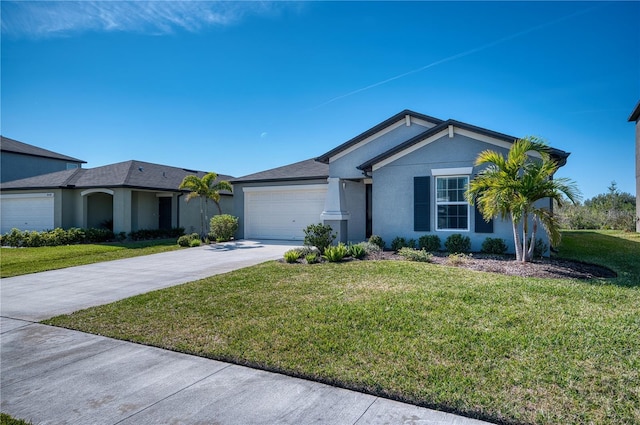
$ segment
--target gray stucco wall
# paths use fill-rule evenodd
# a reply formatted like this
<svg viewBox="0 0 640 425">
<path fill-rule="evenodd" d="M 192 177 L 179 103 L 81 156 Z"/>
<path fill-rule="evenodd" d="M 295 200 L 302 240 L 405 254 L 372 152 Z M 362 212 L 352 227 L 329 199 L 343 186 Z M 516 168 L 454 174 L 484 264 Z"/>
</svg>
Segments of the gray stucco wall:
<svg viewBox="0 0 640 425">
<path fill-rule="evenodd" d="M 366 191 L 365 184 L 361 182 L 346 181 L 344 187 L 346 203 L 346 207 L 350 214 L 350 217 L 347 224 L 347 237 L 349 242 L 358 243 L 365 240 L 366 226 Z"/>
<path fill-rule="evenodd" d="M 385 152 L 399 144 L 428 129 L 428 128 L 412 122 L 411 126 L 407 126 L 403 124 L 399 127 L 369 142 L 363 146 L 329 163 L 329 177 L 352 178 L 362 178 L 364 173 L 356 168 L 356 167 L 380 154 Z"/>
<path fill-rule="evenodd" d="M 470 222 L 469 231 L 436 231 L 435 178 L 431 178 L 431 189 L 430 232 L 414 232 L 414 176 L 432 176 L 431 169 L 471 167 L 481 150 L 490 149 L 507 154 L 507 150 L 496 146 L 455 134 L 454 139 L 446 136 L 395 161 L 373 172 L 373 190 L 372 227 L 373 233 L 381 236 L 388 246 L 394 238 L 398 236 L 417 240 L 421 235 L 434 234 L 439 236 L 443 244 L 447 237 L 457 232 L 470 237 L 473 251 L 480 251 L 482 242 L 488 237 L 505 239 L 510 252 L 514 252 L 512 225 L 510 221 L 494 220 L 494 233 L 475 233 L 474 212 L 473 208 L 469 208 Z M 537 236 L 547 241 L 541 228 Z M 471 177 L 478 172 L 479 168 L 474 168 Z"/>
<path fill-rule="evenodd" d="M 67 164 L 77 164 L 79 168 L 81 163 L 76 163 L 69 161 L 19 154 L 11 152 L 2 152 L 0 156 L 0 181 L 3 182 L 26 178 L 58 171 L 62 171 L 67 169 Z"/>
</svg>

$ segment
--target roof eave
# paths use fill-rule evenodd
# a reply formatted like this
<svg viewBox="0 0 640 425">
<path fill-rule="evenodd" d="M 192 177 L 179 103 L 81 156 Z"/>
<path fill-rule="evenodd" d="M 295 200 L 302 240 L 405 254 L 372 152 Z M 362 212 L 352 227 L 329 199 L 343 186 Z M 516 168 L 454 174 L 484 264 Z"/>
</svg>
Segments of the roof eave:
<svg viewBox="0 0 640 425">
<path fill-rule="evenodd" d="M 637 122 L 640 117 L 640 101 L 639 101 L 631 114 L 628 119 L 628 122 Z"/>
</svg>

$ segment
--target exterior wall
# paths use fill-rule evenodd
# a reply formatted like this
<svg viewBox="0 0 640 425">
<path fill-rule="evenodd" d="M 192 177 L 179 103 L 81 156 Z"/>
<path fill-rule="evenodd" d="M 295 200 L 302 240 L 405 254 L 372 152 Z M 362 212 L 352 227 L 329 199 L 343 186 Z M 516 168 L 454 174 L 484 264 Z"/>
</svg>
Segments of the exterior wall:
<svg viewBox="0 0 640 425">
<path fill-rule="evenodd" d="M 145 229 L 157 229 L 159 225 L 158 209 L 159 201 L 155 192 L 133 191 L 131 205 L 132 210 L 131 213 L 132 219 L 131 223 L 133 231 Z"/>
<path fill-rule="evenodd" d="M 87 221 L 86 228 L 100 228 L 103 222 L 113 219 L 113 204 L 114 200 L 112 195 L 105 193 L 94 193 L 87 195 Z M 115 220 L 114 222 L 114 231 L 115 229 Z"/>
<path fill-rule="evenodd" d="M 242 183 L 241 182 L 233 184 L 233 191 L 234 195 L 232 201 L 232 206 L 230 214 L 231 214 L 239 218 L 239 227 L 236 235 L 236 239 L 244 239 L 244 196 L 243 187 L 257 187 L 280 186 L 302 185 L 321 184 L 327 184 L 327 179 L 317 179 L 315 180 L 307 180 L 272 182 Z M 320 222 L 320 218 L 318 218 L 318 222 Z"/>
<path fill-rule="evenodd" d="M 345 192 L 346 206 L 347 210 L 350 214 L 350 218 L 347 221 L 347 238 L 349 242 L 359 243 L 366 239 L 366 188 L 364 182 L 358 182 L 346 181 L 344 190 Z"/>
<path fill-rule="evenodd" d="M 200 223 L 201 219 L 200 212 L 200 198 L 195 198 L 186 203 L 186 195 L 174 198 L 174 203 L 179 203 L 179 225 L 185 229 L 185 233 L 200 233 Z M 238 196 L 225 195 L 221 195 L 220 204 L 223 214 L 237 215 L 234 211 L 234 199 Z M 220 214 L 214 202 L 209 201 L 207 211 L 207 215 L 205 232 L 209 233 L 209 221 L 212 216 Z"/>
<path fill-rule="evenodd" d="M 473 251 L 479 251 L 482 243 L 487 237 L 503 238 L 509 248 L 509 252 L 514 252 L 513 234 L 511 222 L 494 219 L 493 233 L 475 233 L 474 208 L 469 208 L 469 231 L 436 231 L 435 178 L 431 179 L 430 196 L 431 200 L 430 221 L 430 232 L 414 232 L 414 196 L 413 192 L 414 176 L 432 176 L 431 169 L 471 167 L 481 150 L 490 149 L 507 154 L 507 150 L 456 134 L 453 138 L 443 137 L 373 172 L 373 184 L 372 188 L 373 204 L 372 216 L 373 233 L 379 235 L 389 244 L 397 236 L 418 240 L 421 235 L 432 234 L 438 235 L 443 243 L 450 234 L 459 233 L 470 237 Z M 546 240 L 543 230 L 539 229 L 537 236 Z M 470 178 L 480 170 L 474 167 Z"/>
<path fill-rule="evenodd" d="M 0 156 L 0 181 L 3 182 L 26 178 L 59 171 L 67 170 L 67 164 L 76 164 L 79 168 L 81 164 L 63 160 L 26 155 L 12 152 L 3 152 Z"/>
<path fill-rule="evenodd" d="M 358 170 L 357 166 L 381 154 L 419 134 L 428 129 L 427 127 L 414 123 L 407 127 L 403 122 L 399 127 L 371 141 L 357 149 L 344 155 L 337 159 L 331 161 L 329 165 L 329 177 L 339 177 L 344 179 L 351 178 L 359 179 L 363 177 L 362 171 Z"/>
</svg>

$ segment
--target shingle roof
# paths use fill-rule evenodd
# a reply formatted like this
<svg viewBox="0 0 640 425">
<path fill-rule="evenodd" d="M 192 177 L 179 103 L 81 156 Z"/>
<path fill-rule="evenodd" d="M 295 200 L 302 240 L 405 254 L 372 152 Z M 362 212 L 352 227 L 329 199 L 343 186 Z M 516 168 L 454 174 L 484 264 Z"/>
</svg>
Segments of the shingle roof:
<svg viewBox="0 0 640 425">
<path fill-rule="evenodd" d="M 375 134 L 398 121 L 405 119 L 406 115 L 427 121 L 437 125 L 443 122 L 442 120 L 429 116 L 412 111 L 407 109 L 400 112 L 368 130 L 355 137 L 326 153 L 316 158 L 317 161 L 328 163 L 331 157 L 344 150 Z"/>
<path fill-rule="evenodd" d="M 186 169 L 134 160 L 88 169 L 78 169 L 62 171 L 9 182 L 2 184 L 2 190 L 37 189 L 66 188 L 126 187 L 152 190 L 171 191 L 179 191 L 178 187 L 186 175 L 204 176 L 206 172 Z M 232 176 L 218 174 L 218 180 L 232 180 Z M 222 190 L 221 194 L 230 194 Z"/>
<path fill-rule="evenodd" d="M 628 119 L 629 122 L 633 122 L 637 121 L 640 117 L 640 100 L 638 103 L 631 114 Z"/>
<path fill-rule="evenodd" d="M 246 183 L 262 181 L 274 182 L 278 181 L 299 180 L 326 179 L 329 175 L 329 168 L 328 164 L 318 162 L 314 159 L 309 159 L 300 162 L 248 175 L 235 179 L 231 180 L 231 183 Z"/>
<path fill-rule="evenodd" d="M 25 155 L 49 158 L 73 162 L 80 163 L 87 163 L 85 161 L 65 155 L 54 152 L 18 141 L 13 139 L 2 136 L 0 136 L 0 150 L 4 152 L 11 152 Z"/>
</svg>

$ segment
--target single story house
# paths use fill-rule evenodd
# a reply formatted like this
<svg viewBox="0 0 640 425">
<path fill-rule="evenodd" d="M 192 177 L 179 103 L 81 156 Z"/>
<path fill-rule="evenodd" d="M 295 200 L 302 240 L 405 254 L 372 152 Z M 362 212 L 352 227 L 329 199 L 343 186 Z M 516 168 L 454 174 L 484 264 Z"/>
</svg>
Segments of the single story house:
<svg viewBox="0 0 640 425">
<path fill-rule="evenodd" d="M 1 213 L 0 217 L 1 233 L 6 233 L 14 227 L 23 230 L 46 230 L 58 227 L 67 228 L 75 227 L 88 228 L 104 227 L 108 223 L 116 233 L 147 229 L 164 229 L 183 226 L 188 233 L 200 231 L 200 202 L 197 198 L 186 204 L 184 195 L 189 192 L 178 188 L 186 175 L 205 176 L 204 172 L 133 160 L 88 169 L 76 168 L 2 183 L 0 193 Z M 222 191 L 220 205 L 224 213 L 232 213 L 232 193 Z M 218 214 L 217 208 L 210 201 L 209 216 Z M 219 175 L 219 180 L 231 180 L 231 176 Z"/>
<path fill-rule="evenodd" d="M 482 150 L 491 149 L 506 154 L 516 137 L 453 120 L 443 120 L 408 110 L 404 110 L 317 158 L 231 180 L 234 187 L 234 214 L 240 217 L 239 238 L 300 240 L 304 238 L 303 229 L 310 224 L 321 222 L 331 225 L 341 241 L 359 242 L 374 234 L 380 235 L 388 244 L 397 236 L 416 239 L 423 235 L 436 234 L 444 241 L 451 234 L 460 233 L 470 237 L 473 250 L 478 250 L 486 237 L 501 237 L 514 252 L 511 222 L 496 220 L 487 223 L 463 196 L 469 180 L 480 171 L 473 163 Z M 565 165 L 569 153 L 551 148 L 551 154 L 560 165 Z"/>
<path fill-rule="evenodd" d="M 635 156 L 636 162 L 636 231 L 640 233 L 640 103 L 639 101 L 631 114 L 628 119 L 629 122 L 635 122 L 635 134 L 636 152 Z"/>
<path fill-rule="evenodd" d="M 65 170 L 80 168 L 85 161 L 51 151 L 21 142 L 4 136 L 0 136 L 0 182 L 5 182 Z"/>
</svg>

